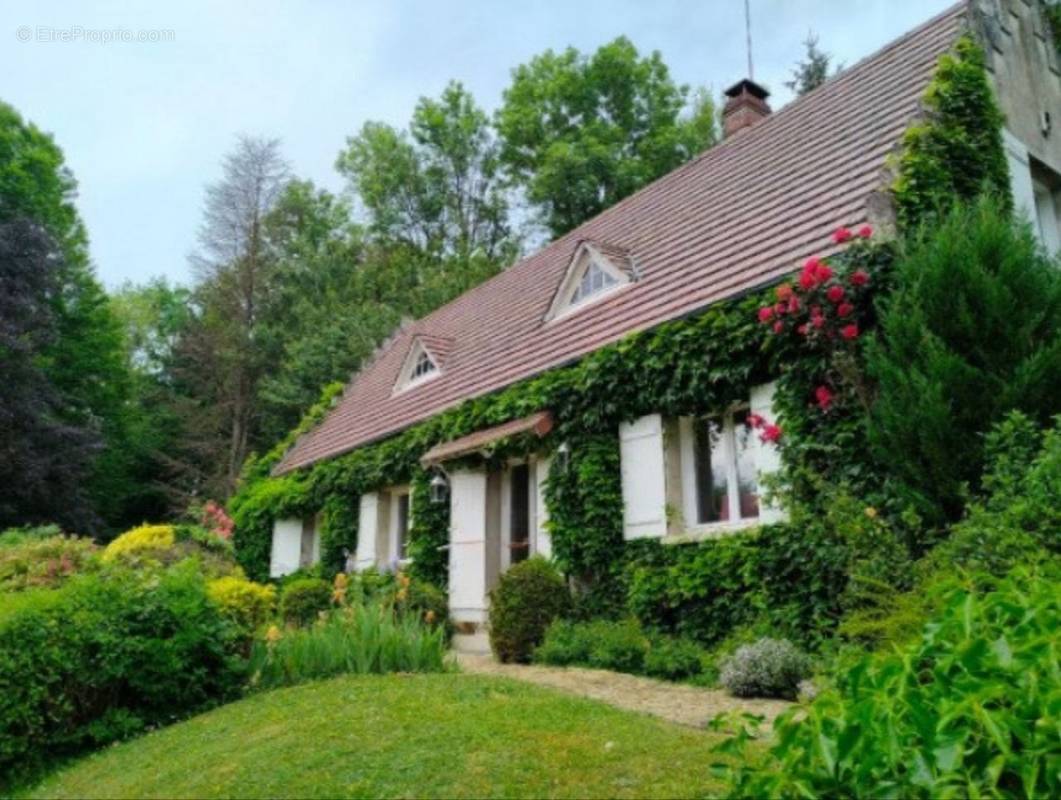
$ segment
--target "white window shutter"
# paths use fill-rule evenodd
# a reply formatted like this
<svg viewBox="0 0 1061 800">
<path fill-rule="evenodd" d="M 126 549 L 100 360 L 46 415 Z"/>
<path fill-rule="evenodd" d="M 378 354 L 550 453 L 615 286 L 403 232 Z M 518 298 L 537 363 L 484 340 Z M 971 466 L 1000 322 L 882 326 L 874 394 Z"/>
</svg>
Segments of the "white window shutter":
<svg viewBox="0 0 1061 800">
<path fill-rule="evenodd" d="M 300 562 L 303 522 L 299 519 L 282 519 L 274 521 L 270 566 L 270 577 L 281 577 L 297 570 Z"/>
<path fill-rule="evenodd" d="M 545 486 L 548 480 L 551 463 L 551 458 L 543 457 L 536 460 L 534 465 L 535 473 L 535 487 L 536 493 L 534 526 L 536 534 L 536 553 L 546 558 L 551 558 L 552 554 L 551 540 L 547 525 L 549 516 L 545 496 Z"/>
<path fill-rule="evenodd" d="M 768 424 L 776 424 L 777 420 L 773 405 L 776 383 L 772 382 L 751 388 L 750 411 L 764 418 Z M 760 479 L 779 470 L 781 465 L 780 454 L 775 444 L 764 442 L 756 434 L 755 441 L 756 466 Z M 760 483 L 760 521 L 764 523 L 778 522 L 785 518 L 782 509 L 777 505 L 767 503 L 762 500 L 763 489 Z"/>
<path fill-rule="evenodd" d="M 621 469 L 624 512 L 624 540 L 663 537 L 667 532 L 664 437 L 663 419 L 659 414 L 654 414 L 620 425 Z"/>
<path fill-rule="evenodd" d="M 358 536 L 356 554 L 356 567 L 360 571 L 377 565 L 377 543 L 379 527 L 379 510 L 380 498 L 378 493 L 367 493 L 360 497 Z"/>
<path fill-rule="evenodd" d="M 1008 168 L 1010 175 L 1010 184 L 1014 202 L 1014 208 L 1018 215 L 1023 215 L 1034 223 L 1036 219 L 1036 204 L 1030 164 L 1027 148 L 1023 143 L 1007 130 L 1003 130 L 1003 137 Z"/>
</svg>

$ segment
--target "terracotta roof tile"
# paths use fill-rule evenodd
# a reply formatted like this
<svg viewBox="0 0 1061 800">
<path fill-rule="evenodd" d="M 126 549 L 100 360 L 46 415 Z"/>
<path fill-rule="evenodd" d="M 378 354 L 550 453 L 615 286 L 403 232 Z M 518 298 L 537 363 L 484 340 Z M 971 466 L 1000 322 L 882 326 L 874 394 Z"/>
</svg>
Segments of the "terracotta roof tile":
<svg viewBox="0 0 1061 800">
<path fill-rule="evenodd" d="M 940 54 L 951 47 L 960 29 L 963 4 L 950 9 L 793 103 L 658 180 L 522 261 L 401 331 L 350 383 L 340 403 L 287 453 L 277 471 L 287 471 L 391 435 L 456 404 L 574 360 L 634 331 L 644 330 L 791 273 L 807 255 L 832 253 L 831 232 L 841 225 L 852 227 L 867 221 L 868 196 L 882 188 L 886 158 L 920 108 L 920 101 Z M 587 241 L 636 258 L 640 279 L 585 309 L 542 322 L 578 243 Z M 394 396 L 391 391 L 412 342 L 417 336 L 445 362 L 441 376 Z"/>
</svg>

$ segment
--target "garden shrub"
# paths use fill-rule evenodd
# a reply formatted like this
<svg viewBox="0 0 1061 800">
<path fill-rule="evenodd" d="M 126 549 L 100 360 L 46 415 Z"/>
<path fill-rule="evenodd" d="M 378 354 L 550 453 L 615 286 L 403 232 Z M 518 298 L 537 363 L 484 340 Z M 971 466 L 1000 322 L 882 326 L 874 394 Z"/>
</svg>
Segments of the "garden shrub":
<svg viewBox="0 0 1061 800">
<path fill-rule="evenodd" d="M 979 592 L 972 583 L 941 590 L 940 610 L 916 641 L 888 654 L 866 655 L 836 675 L 836 687 L 823 691 L 810 705 L 789 710 L 774 722 L 772 746 L 766 759 L 743 760 L 745 743 L 756 734 L 746 728 L 721 748 L 739 759 L 717 768 L 729 774 L 735 796 L 796 798 L 813 796 L 934 798 L 950 796 L 1024 798 L 1061 796 L 1061 744 L 1056 727 L 1057 710 L 1061 705 L 1061 672 L 1055 638 L 1061 621 L 1061 596 L 1056 589 L 1061 576 L 1055 568 L 1019 569 L 989 592 Z"/>
<path fill-rule="evenodd" d="M 176 542 L 175 526 L 167 525 L 143 525 L 125 532 L 110 542 L 103 551 L 102 557 L 105 562 L 112 562 L 124 557 L 160 556 L 173 548 Z"/>
<path fill-rule="evenodd" d="M 1020 409 L 1041 426 L 1057 411 L 1057 399 L 1061 394 L 1061 272 L 1039 246 L 1029 227 L 1012 222 L 995 201 L 984 199 L 975 204 L 953 209 L 934 226 L 920 230 L 904 247 L 896 264 L 896 290 L 881 301 L 880 326 L 866 348 L 866 371 L 878 387 L 868 426 L 869 443 L 885 474 L 894 476 L 903 495 L 928 521 L 953 521 L 961 517 L 970 491 L 976 492 L 985 460 L 985 432 L 1011 410 Z"/>
<path fill-rule="evenodd" d="M 427 624 L 437 626 L 449 631 L 448 598 L 445 592 L 429 582 L 415 578 L 406 573 L 400 573 L 388 589 L 381 594 L 398 611 L 418 618 Z"/>
<path fill-rule="evenodd" d="M 25 544 L 30 541 L 51 538 L 61 535 L 63 532 L 58 525 L 49 524 L 45 525 L 10 528 L 0 531 L 0 548 Z"/>
<path fill-rule="evenodd" d="M 651 636 L 649 648 L 644 657 L 644 674 L 650 677 L 672 681 L 684 680 L 701 674 L 703 670 L 704 652 L 699 646 L 689 640 L 663 636 Z"/>
<path fill-rule="evenodd" d="M 0 594 L 28 589 L 54 587 L 73 575 L 95 568 L 98 558 L 98 549 L 91 540 L 69 536 L 55 535 L 44 538 L 15 534 L 0 543 Z"/>
<path fill-rule="evenodd" d="M 534 557 L 513 566 L 501 576 L 497 585 L 490 593 L 489 632 L 491 646 L 496 657 L 503 662 L 529 662 L 535 647 L 541 643 L 547 628 L 552 621 L 570 610 L 571 601 L 567 587 L 560 573 L 546 559 Z"/>
<path fill-rule="evenodd" d="M 797 696 L 800 682 L 810 675 L 811 667 L 810 659 L 789 641 L 763 637 L 753 644 L 741 646 L 721 664 L 720 683 L 733 695 L 739 697 L 773 697 L 792 700 Z"/>
<path fill-rule="evenodd" d="M 276 603 L 276 590 L 274 586 L 255 583 L 240 576 L 230 575 L 211 580 L 207 585 L 207 591 L 210 598 L 222 611 L 227 617 L 243 628 L 252 632 L 267 622 L 272 616 Z"/>
<path fill-rule="evenodd" d="M 416 616 L 403 613 L 379 601 L 368 600 L 351 602 L 333 610 L 313 626 L 282 631 L 274 625 L 255 645 L 251 657 L 252 686 L 263 689 L 284 686 L 341 674 L 374 674 L 394 672 L 439 672 L 447 669 L 447 641 L 444 629 L 424 623 Z"/>
<path fill-rule="evenodd" d="M 246 640 L 208 598 L 205 582 L 194 561 L 162 569 L 136 569 L 113 565 L 97 573 L 72 576 L 59 589 L 21 592 L 16 603 L 3 603 L 0 620 L 0 775 L 11 776 L 32 770 L 47 761 L 131 735 L 147 727 L 168 723 L 238 694 L 246 672 L 239 654 Z"/>
<path fill-rule="evenodd" d="M 286 623 L 294 625 L 307 625 L 316 620 L 320 614 L 331 608 L 333 593 L 332 586 L 326 581 L 320 578 L 303 578 L 283 584 L 280 601 L 280 615 Z"/>
<path fill-rule="evenodd" d="M 193 556 L 198 560 L 205 575 L 220 576 L 239 573 L 232 544 L 198 525 L 143 525 L 125 532 L 110 542 L 102 553 L 103 561 L 109 563 L 119 562 L 132 566 L 172 565 Z"/>
</svg>

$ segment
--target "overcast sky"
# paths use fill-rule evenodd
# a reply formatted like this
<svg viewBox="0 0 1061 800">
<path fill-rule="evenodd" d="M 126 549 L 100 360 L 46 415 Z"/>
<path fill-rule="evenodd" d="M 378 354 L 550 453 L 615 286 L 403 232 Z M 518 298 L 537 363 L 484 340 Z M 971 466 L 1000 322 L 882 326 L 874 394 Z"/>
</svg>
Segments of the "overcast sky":
<svg viewBox="0 0 1061 800">
<path fill-rule="evenodd" d="M 0 97 L 55 137 L 80 183 L 78 205 L 90 231 L 92 254 L 100 275 L 108 287 L 161 274 L 181 283 L 191 279 L 186 256 L 195 247 L 205 184 L 218 178 L 220 160 L 240 132 L 279 137 L 295 173 L 337 191 L 343 187 L 332 165 L 346 137 L 371 118 L 404 127 L 419 95 L 437 95 L 451 77 L 462 80 L 486 109 L 495 109 L 513 67 L 545 49 L 573 46 L 587 52 L 623 33 L 643 52 L 659 49 L 678 82 L 710 86 L 716 94 L 743 75 L 745 68 L 743 0 L 539 0 L 531 2 L 416 0 L 389 2 L 258 0 L 251 2 L 34 2 L 4 2 L 0 10 Z M 773 91 L 775 109 L 790 98 L 783 84 L 810 28 L 837 59 L 851 64 L 951 4 L 953 0 L 751 0 L 756 78 Z M 117 29 L 165 41 L 102 41 L 105 32 Z"/>
</svg>

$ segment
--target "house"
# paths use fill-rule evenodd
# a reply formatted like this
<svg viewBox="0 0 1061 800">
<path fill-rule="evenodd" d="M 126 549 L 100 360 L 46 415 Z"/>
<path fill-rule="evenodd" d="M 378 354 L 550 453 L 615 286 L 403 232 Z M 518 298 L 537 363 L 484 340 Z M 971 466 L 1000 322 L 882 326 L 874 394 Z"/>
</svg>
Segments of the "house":
<svg viewBox="0 0 1061 800">
<path fill-rule="evenodd" d="M 765 88 L 744 79 L 726 91 L 723 142 L 421 320 L 403 327 L 349 384 L 340 402 L 287 452 L 274 471 L 281 476 L 381 442 L 466 401 L 574 362 L 629 335 L 702 312 L 706 307 L 780 281 L 809 255 L 836 253 L 831 232 L 868 223 L 885 232 L 894 228 L 889 159 L 906 130 L 922 116 L 922 99 L 942 56 L 966 30 L 977 36 L 986 54 L 988 74 L 1006 121 L 1004 138 L 1014 200 L 1050 248 L 1058 248 L 1061 177 L 1061 83 L 1057 55 L 1038 3 L 1027 0 L 969 0 L 946 11 L 774 114 Z M 779 454 L 746 425 L 750 414 L 772 417 L 772 383 L 753 386 L 744 401 L 701 417 L 669 417 L 655 412 L 618 424 L 624 537 L 680 541 L 717 536 L 775 519 L 781 514 L 760 497 L 761 477 L 777 468 Z M 449 595 L 453 620 L 471 629 L 486 621 L 489 590 L 507 567 L 532 555 L 552 552 L 544 491 L 552 461 L 565 455 L 544 445 L 557 420 L 545 409 L 436 444 L 417 456 L 449 491 Z M 393 485 L 363 493 L 358 501 L 357 568 L 398 566 L 407 560 L 410 523 L 418 514 L 407 485 Z M 313 562 L 320 547 L 316 521 L 280 519 L 274 527 L 271 571 L 275 576 Z M 544 443 L 535 453 L 500 463 L 476 463 L 476 454 L 518 435 Z"/>
</svg>

